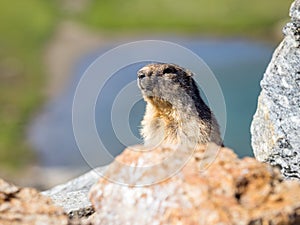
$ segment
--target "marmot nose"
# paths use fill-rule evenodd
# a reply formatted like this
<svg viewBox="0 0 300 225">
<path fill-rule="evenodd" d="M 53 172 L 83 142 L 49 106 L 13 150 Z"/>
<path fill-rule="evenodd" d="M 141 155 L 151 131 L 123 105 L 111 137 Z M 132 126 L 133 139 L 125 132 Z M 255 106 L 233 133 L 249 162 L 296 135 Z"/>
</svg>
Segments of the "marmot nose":
<svg viewBox="0 0 300 225">
<path fill-rule="evenodd" d="M 148 77 L 152 75 L 152 72 L 150 68 L 146 66 L 142 68 L 137 72 L 137 74 L 139 79 L 142 79 L 146 77 L 146 76 Z"/>
</svg>

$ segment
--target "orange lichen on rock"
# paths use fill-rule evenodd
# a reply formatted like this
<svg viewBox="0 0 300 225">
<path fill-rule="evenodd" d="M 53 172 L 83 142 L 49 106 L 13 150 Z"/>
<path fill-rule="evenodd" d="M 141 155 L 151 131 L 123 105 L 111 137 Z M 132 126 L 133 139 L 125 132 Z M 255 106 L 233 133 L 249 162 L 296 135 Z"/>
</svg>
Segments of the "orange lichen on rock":
<svg viewBox="0 0 300 225">
<path fill-rule="evenodd" d="M 174 150 L 167 148 L 159 148 L 152 151 L 146 151 L 141 147 L 142 152 L 137 150 L 139 146 L 135 146 L 135 150 L 127 149 L 109 166 L 105 175 L 108 179 L 102 177 L 92 189 L 89 195 L 96 212 L 92 220 L 94 224 L 199 224 L 211 225 L 216 224 L 296 224 L 300 217 L 300 183 L 293 181 L 284 181 L 277 169 L 251 158 L 239 159 L 229 148 L 221 148 L 216 157 L 205 170 L 199 168 L 201 157 L 204 153 L 204 149 L 199 149 L 189 158 L 181 157 L 188 160 L 181 169 L 175 172 L 173 167 L 164 162 L 172 163 L 166 159 L 166 155 L 170 156 L 175 154 Z M 162 179 L 161 173 L 165 175 L 170 171 L 174 173 L 157 183 L 152 182 L 155 176 Z M 144 170 L 142 165 L 156 165 Z M 180 159 L 180 153 L 173 159 Z M 147 181 L 151 182 L 145 186 Z"/>
<path fill-rule="evenodd" d="M 69 220 L 67 215 L 64 212 L 62 208 L 56 206 L 52 203 L 51 199 L 38 193 L 38 191 L 32 188 L 21 188 L 14 185 L 8 183 L 1 179 L 0 180 L 0 225 L 32 225 L 37 224 L 54 225 L 65 225 L 69 224 Z"/>
</svg>

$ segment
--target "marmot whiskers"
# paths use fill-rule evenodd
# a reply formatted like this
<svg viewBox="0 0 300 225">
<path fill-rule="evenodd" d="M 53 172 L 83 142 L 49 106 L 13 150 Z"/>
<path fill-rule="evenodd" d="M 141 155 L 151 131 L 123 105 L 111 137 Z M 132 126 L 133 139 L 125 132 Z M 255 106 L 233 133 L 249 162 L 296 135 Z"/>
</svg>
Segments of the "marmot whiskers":
<svg viewBox="0 0 300 225">
<path fill-rule="evenodd" d="M 213 142 L 221 146 L 222 142 L 218 124 L 212 112 L 202 99 L 196 84 L 192 77 L 193 73 L 175 64 L 156 63 L 147 65 L 138 71 L 138 84 L 144 98 L 147 103 L 146 110 L 142 123 L 141 133 L 145 141 L 145 145 L 172 144 L 178 144 L 193 147 Z"/>
</svg>

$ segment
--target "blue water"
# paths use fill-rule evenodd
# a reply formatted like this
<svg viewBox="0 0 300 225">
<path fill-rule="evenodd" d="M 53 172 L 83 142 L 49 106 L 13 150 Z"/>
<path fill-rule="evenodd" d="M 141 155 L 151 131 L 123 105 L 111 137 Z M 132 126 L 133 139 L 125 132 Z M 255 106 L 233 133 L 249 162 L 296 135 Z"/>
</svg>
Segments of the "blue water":
<svg viewBox="0 0 300 225">
<path fill-rule="evenodd" d="M 257 100 L 260 90 L 259 83 L 270 60 L 274 47 L 270 45 L 258 42 L 239 40 L 177 40 L 176 42 L 188 48 L 201 57 L 208 65 L 214 73 L 222 89 L 225 99 L 227 114 L 227 123 L 224 142 L 226 146 L 233 148 L 240 157 L 253 155 L 250 143 L 250 126 L 252 118 L 256 109 Z M 112 46 L 108 46 L 104 49 L 99 49 L 83 57 L 74 67 L 74 71 L 73 76 L 69 83 L 59 97 L 46 105 L 42 112 L 32 123 L 29 130 L 29 139 L 39 156 L 41 166 L 65 166 L 81 168 L 88 167 L 80 153 L 76 144 L 72 128 L 72 103 L 76 87 L 82 75 L 88 66 L 100 55 Z M 113 101 L 119 90 L 131 81 L 136 79 L 136 71 L 146 63 L 134 64 L 119 71 L 111 77 L 102 90 L 99 95 L 96 107 L 96 114 L 97 130 L 106 148 L 113 155 L 119 154 L 125 147 L 117 138 L 112 127 L 110 115 Z M 132 108 L 129 119 L 130 127 L 135 136 L 139 137 L 138 131 L 144 111 L 145 103 L 141 100 Z M 103 165 L 110 162 L 100 160 L 98 165 Z"/>
</svg>

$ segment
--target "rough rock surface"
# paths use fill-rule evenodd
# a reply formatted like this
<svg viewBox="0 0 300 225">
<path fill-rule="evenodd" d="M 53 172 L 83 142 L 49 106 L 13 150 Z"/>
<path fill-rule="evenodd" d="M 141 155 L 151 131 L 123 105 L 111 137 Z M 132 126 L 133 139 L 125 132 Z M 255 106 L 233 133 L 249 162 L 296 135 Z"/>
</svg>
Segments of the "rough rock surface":
<svg viewBox="0 0 300 225">
<path fill-rule="evenodd" d="M 0 224 L 3 225 L 53 225 L 66 225 L 70 223 L 67 216 L 64 212 L 62 208 L 56 206 L 52 203 L 51 199 L 40 194 L 35 189 L 29 188 L 20 188 L 4 181 L 0 179 Z"/>
<path fill-rule="evenodd" d="M 90 199 L 96 211 L 92 219 L 93 224 L 136 224 L 140 225 L 149 224 L 198 224 L 202 225 L 227 224 L 237 225 L 280 224 L 300 224 L 300 184 L 296 181 L 284 181 L 281 176 L 279 170 L 252 158 L 238 159 L 231 149 L 221 148 L 214 162 L 204 170 L 199 173 L 199 165 L 204 158 L 203 149 L 197 151 L 184 167 L 170 178 L 156 184 L 137 187 L 131 181 L 138 182 L 146 179 L 150 176 L 161 173 L 167 167 L 153 167 L 150 173 L 141 173 L 141 165 L 154 165 L 162 161 L 171 150 L 164 148 L 151 151 L 134 151 L 126 149 L 106 171 L 107 178 L 118 178 L 119 183 L 112 182 L 107 179 L 101 178 L 92 188 L 90 192 Z M 125 167 L 119 165 L 130 165 L 132 169 L 129 175 Z M 121 185 L 127 181 L 131 185 Z"/>
<path fill-rule="evenodd" d="M 285 177 L 290 178 L 300 179 L 300 87 L 300 1 L 296 0 L 292 5 L 290 10 L 291 22 L 286 25 L 284 29 L 284 39 L 275 52 L 261 82 L 262 89 L 258 101 L 258 107 L 251 126 L 252 144 L 255 156 L 258 160 L 266 162 L 280 167 L 282 172 Z"/>
<path fill-rule="evenodd" d="M 57 205 L 61 206 L 69 216 L 71 218 L 78 218 L 87 217 L 91 215 L 94 211 L 91 203 L 88 198 L 88 193 L 92 185 L 96 183 L 100 176 L 99 174 L 104 170 L 104 166 L 100 168 L 97 168 L 87 173 L 64 184 L 55 187 L 42 193 L 43 194 L 50 197 L 54 202 Z"/>
</svg>

